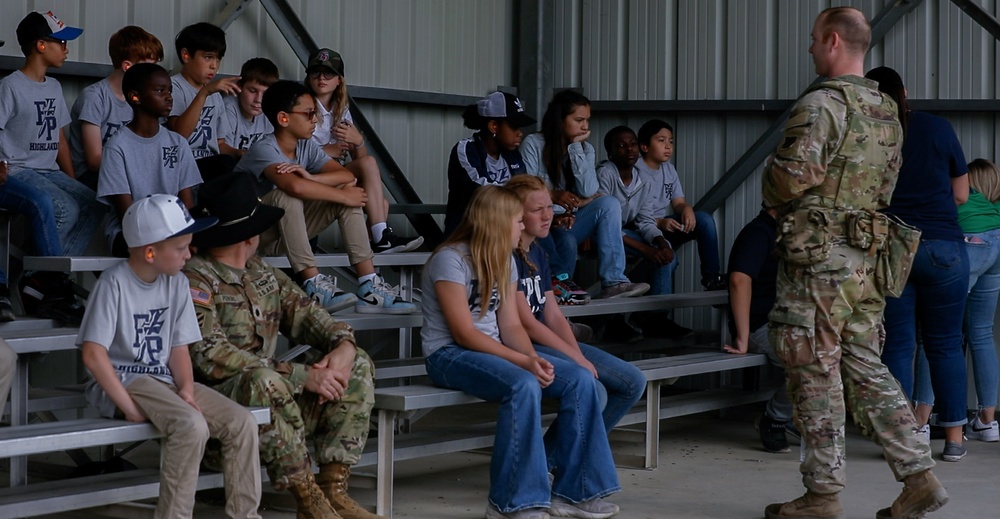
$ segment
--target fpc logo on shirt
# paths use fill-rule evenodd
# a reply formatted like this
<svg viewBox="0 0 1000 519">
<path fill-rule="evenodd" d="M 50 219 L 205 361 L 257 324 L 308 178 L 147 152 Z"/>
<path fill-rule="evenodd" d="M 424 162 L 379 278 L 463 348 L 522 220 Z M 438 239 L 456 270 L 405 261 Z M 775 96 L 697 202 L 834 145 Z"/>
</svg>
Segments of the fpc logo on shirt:
<svg viewBox="0 0 1000 519">
<path fill-rule="evenodd" d="M 195 131 L 189 139 L 189 143 L 193 149 L 208 149 L 210 140 L 213 136 L 212 126 L 211 125 L 214 107 L 212 106 L 203 107 L 198 125 Z"/>
<path fill-rule="evenodd" d="M 174 169 L 179 159 L 179 147 L 175 145 L 176 146 L 162 147 L 162 159 L 164 168 Z"/>
<path fill-rule="evenodd" d="M 53 141 L 53 131 L 57 130 L 57 123 L 55 115 L 56 109 L 55 98 L 47 98 L 43 100 L 34 102 L 37 117 L 36 124 L 39 129 L 37 137 L 48 141 Z"/>
<path fill-rule="evenodd" d="M 163 340 L 160 334 L 165 321 L 163 317 L 167 308 L 151 309 L 148 314 L 133 314 L 135 334 L 134 342 L 132 346 L 135 354 L 134 362 L 154 366 L 160 365 L 159 358 L 163 350 Z"/>
</svg>

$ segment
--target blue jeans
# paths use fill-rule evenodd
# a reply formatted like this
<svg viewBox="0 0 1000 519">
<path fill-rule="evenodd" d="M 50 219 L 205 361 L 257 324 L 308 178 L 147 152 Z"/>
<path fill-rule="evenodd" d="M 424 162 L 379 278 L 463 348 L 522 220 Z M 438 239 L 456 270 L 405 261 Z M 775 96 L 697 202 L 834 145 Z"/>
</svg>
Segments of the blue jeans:
<svg viewBox="0 0 1000 519">
<path fill-rule="evenodd" d="M 629 281 L 625 274 L 625 253 L 622 241 L 621 214 L 621 206 L 615 198 L 610 196 L 600 196 L 576 211 L 573 227 L 568 230 L 552 228 L 548 237 L 536 240 L 548 256 L 552 274 L 557 275 L 565 273 L 572 277 L 576 265 L 578 243 L 589 238 L 593 239 L 598 258 L 598 274 L 603 287 Z"/>
<path fill-rule="evenodd" d="M 974 380 L 979 408 L 997 407 L 997 396 L 1000 389 L 1000 365 L 993 340 L 993 323 L 1000 291 L 1000 229 L 966 235 L 967 239 L 979 240 L 979 243 L 965 242 L 970 264 L 969 289 L 965 313 L 966 340 L 972 360 Z M 918 355 L 916 368 L 915 401 L 930 404 L 934 404 L 934 396 L 930 387 L 929 368 L 925 357 Z"/>
<path fill-rule="evenodd" d="M 969 260 L 963 241 L 924 240 L 920 243 L 906 287 L 900 298 L 887 298 L 884 317 L 886 340 L 881 359 L 899 382 L 901 388 L 912 401 L 914 394 L 914 381 L 917 321 L 920 325 L 922 342 L 929 365 L 931 385 L 938 401 L 939 426 L 949 427 L 966 424 L 966 372 L 964 355 L 962 349 L 962 328 L 969 277 Z"/>
<path fill-rule="evenodd" d="M 9 211 L 27 216 L 31 226 L 31 234 L 35 251 L 38 255 L 47 256 L 56 256 L 61 255 L 61 250 L 59 237 L 55 223 L 53 202 L 50 197 L 30 184 L 23 181 L 20 177 L 8 176 L 7 181 L 0 188 L 0 207 Z M 7 284 L 7 272 L 0 272 L 0 283 Z"/>
<path fill-rule="evenodd" d="M 548 506 L 552 494 L 576 503 L 602 497 L 621 490 L 598 406 L 596 384 L 592 374 L 574 363 L 541 354 L 555 366 L 555 381 L 544 390 L 532 374 L 497 356 L 452 345 L 442 347 L 425 359 L 428 374 L 435 385 L 460 390 L 488 401 L 499 403 L 494 447 L 490 470 L 489 502 L 503 513 Z M 547 460 L 541 425 L 541 401 L 543 397 L 559 399 L 559 410 L 556 422 L 559 436 L 552 442 L 555 451 L 551 453 L 556 466 L 553 485 L 549 488 Z"/>
<path fill-rule="evenodd" d="M 677 254 L 674 259 L 666 265 L 659 265 L 645 260 L 633 270 L 631 279 L 635 282 L 647 282 L 650 286 L 649 295 L 672 294 L 673 274 L 679 264 Z M 623 229 L 623 233 L 634 239 L 641 241 L 646 241 L 638 232 L 630 229 Z M 644 258 L 641 252 L 625 245 L 625 252 L 627 256 L 632 257 Z"/>
<path fill-rule="evenodd" d="M 782 382 L 765 406 L 765 413 L 768 417 L 777 422 L 790 422 L 793 417 L 793 406 L 789 398 L 786 379 L 781 362 L 770 342 L 768 325 L 766 324 L 750 332 L 748 339 L 748 351 L 754 353 L 762 353 L 766 355 L 772 366 L 777 367 Z"/>
<path fill-rule="evenodd" d="M 701 211 L 695 211 L 696 225 L 694 232 L 681 232 L 677 231 L 664 233 L 665 238 L 669 241 L 675 253 L 683 245 L 693 240 L 697 240 L 701 275 L 703 282 L 720 274 L 721 270 L 721 264 L 716 225 L 713 217 L 708 213 Z M 669 217 L 680 222 L 680 215 L 674 214 Z"/>
<path fill-rule="evenodd" d="M 51 200 L 55 225 L 61 245 L 61 254 L 68 256 L 78 256 L 84 254 L 96 230 L 107 211 L 106 206 L 97 201 L 95 192 L 76 180 L 57 170 L 33 170 L 21 169 L 10 175 L 44 194 Z"/>
<path fill-rule="evenodd" d="M 600 349 L 583 343 L 578 344 L 585 358 L 593 364 L 598 373 L 598 389 L 604 392 L 606 403 L 603 407 L 602 417 L 606 432 L 610 432 L 641 398 L 646 386 L 646 380 L 642 372 L 632 364 Z M 574 364 L 576 363 L 563 353 L 549 347 L 535 344 L 536 351 L 549 357 L 555 357 Z"/>
</svg>

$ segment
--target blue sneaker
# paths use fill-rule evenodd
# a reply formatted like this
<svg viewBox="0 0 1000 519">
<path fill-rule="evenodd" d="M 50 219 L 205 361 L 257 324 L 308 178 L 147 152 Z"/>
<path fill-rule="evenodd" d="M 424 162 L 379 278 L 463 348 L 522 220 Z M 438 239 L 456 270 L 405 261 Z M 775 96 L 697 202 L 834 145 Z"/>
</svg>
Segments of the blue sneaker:
<svg viewBox="0 0 1000 519">
<path fill-rule="evenodd" d="M 352 305 L 357 301 L 357 297 L 353 294 L 347 293 L 337 287 L 336 279 L 324 274 L 319 274 L 314 278 L 306 281 L 303 287 L 304 292 L 325 310 L 331 313 L 348 307 Z"/>
<path fill-rule="evenodd" d="M 373 279 L 362 283 L 357 292 L 358 298 L 354 308 L 357 313 L 379 313 L 395 315 L 409 314 L 417 312 L 417 306 L 413 303 L 402 300 L 399 295 L 398 288 L 388 285 L 381 276 L 376 275 Z"/>
</svg>

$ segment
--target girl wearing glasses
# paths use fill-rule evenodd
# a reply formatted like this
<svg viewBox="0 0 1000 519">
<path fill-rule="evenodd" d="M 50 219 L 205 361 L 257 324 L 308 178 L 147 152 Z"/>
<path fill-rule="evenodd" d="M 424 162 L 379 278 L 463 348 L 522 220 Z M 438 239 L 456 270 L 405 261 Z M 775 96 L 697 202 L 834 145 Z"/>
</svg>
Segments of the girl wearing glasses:
<svg viewBox="0 0 1000 519">
<path fill-rule="evenodd" d="M 364 137 L 354 124 L 349 107 L 347 88 L 344 78 L 344 63 L 338 52 L 327 49 L 320 49 L 311 55 L 307 65 L 305 84 L 316 99 L 319 120 L 311 138 L 332 158 L 338 160 L 357 178 L 358 182 L 368 193 L 369 199 L 365 209 L 371 237 L 371 247 L 374 253 L 403 252 L 414 250 L 423 243 L 423 238 L 396 236 L 387 225 L 388 207 L 378 165 L 374 157 L 369 155 L 365 144 Z"/>
</svg>

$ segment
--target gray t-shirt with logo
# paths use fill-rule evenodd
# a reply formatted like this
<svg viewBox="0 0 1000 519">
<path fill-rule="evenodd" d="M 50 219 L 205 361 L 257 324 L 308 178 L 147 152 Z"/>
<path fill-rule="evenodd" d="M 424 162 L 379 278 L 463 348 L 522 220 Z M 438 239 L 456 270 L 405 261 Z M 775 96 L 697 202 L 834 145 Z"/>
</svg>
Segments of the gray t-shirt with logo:
<svg viewBox="0 0 1000 519">
<path fill-rule="evenodd" d="M 161 126 L 155 136 L 149 138 L 141 137 L 126 126 L 110 139 L 104 147 L 98 182 L 97 197 L 102 202 L 110 206 L 109 195 L 130 194 L 134 200 L 154 194 L 177 195 L 181 189 L 195 186 L 203 182 L 187 142 L 182 136 Z"/>
<path fill-rule="evenodd" d="M 218 92 L 207 96 L 198 121 L 188 139 L 191 151 L 197 159 L 219 154 L 218 142 L 219 134 L 219 122 L 223 109 L 223 98 Z M 173 104 L 170 117 L 179 116 L 185 112 L 197 95 L 200 89 L 193 86 L 179 73 L 171 77 Z"/>
<path fill-rule="evenodd" d="M 284 155 L 280 149 L 274 135 L 270 134 L 264 137 L 252 146 L 237 164 L 234 171 L 250 173 L 257 178 L 263 192 L 269 191 L 275 187 L 263 174 L 264 169 L 273 164 L 288 163 L 298 164 L 311 173 L 317 172 L 331 159 L 318 144 L 309 139 L 301 139 L 297 141 L 295 158 L 291 159 Z"/>
<path fill-rule="evenodd" d="M 122 383 L 126 386 L 139 377 L 147 375 L 170 384 L 174 383 L 168 364 L 171 349 L 201 340 L 200 330 L 194 310 L 187 277 L 182 274 L 170 276 L 161 274 L 151 284 L 139 279 L 125 260 L 103 272 L 91 293 L 77 339 L 77 345 L 82 347 L 83 342 L 92 342 L 108 349 L 109 358 Z M 85 389 L 88 401 L 98 409 L 103 417 L 113 417 L 116 406 L 92 376 Z"/>
<path fill-rule="evenodd" d="M 271 124 L 263 114 L 255 116 L 252 120 L 248 120 L 240 111 L 239 102 L 237 96 L 228 96 L 223 99 L 224 109 L 219 121 L 219 138 L 223 139 L 226 144 L 233 148 L 241 150 L 249 150 L 251 146 L 268 134 L 273 133 L 273 128 Z"/>
<path fill-rule="evenodd" d="M 106 78 L 85 88 L 74 103 L 71 109 L 71 116 L 72 120 L 67 135 L 70 147 L 74 172 L 79 176 L 87 170 L 85 150 L 82 135 L 82 129 L 83 123 L 90 123 L 100 128 L 102 147 L 111 137 L 132 120 L 133 116 L 133 111 L 126 101 L 117 98 L 111 89 L 108 79 Z"/>
<path fill-rule="evenodd" d="M 66 105 L 60 83 L 47 75 L 40 84 L 28 78 L 18 69 L 0 80 L 0 159 L 8 161 L 9 173 L 15 173 L 21 169 L 40 170 L 59 170 L 56 161 L 60 138 L 60 129 L 70 123 L 70 115 Z"/>
<path fill-rule="evenodd" d="M 673 213 L 672 204 L 673 199 L 685 196 L 676 170 L 671 162 L 663 162 L 658 169 L 652 169 L 641 159 L 635 163 L 641 174 L 652 182 L 651 192 L 655 198 L 653 204 L 657 211 L 655 218 L 664 218 Z"/>
<path fill-rule="evenodd" d="M 474 278 L 475 275 L 467 243 L 460 243 L 440 249 L 432 255 L 425 266 L 422 276 L 422 287 L 423 299 L 422 303 L 423 321 L 421 333 L 423 356 L 429 356 L 444 346 L 457 344 L 445 320 L 434 286 L 436 281 L 447 281 L 457 283 L 464 286 L 466 290 L 466 299 L 475 329 L 500 342 L 496 313 L 499 302 L 497 287 L 493 287 L 489 303 L 483 308 L 478 280 Z M 517 281 L 517 269 L 512 256 L 509 282 Z"/>
</svg>

